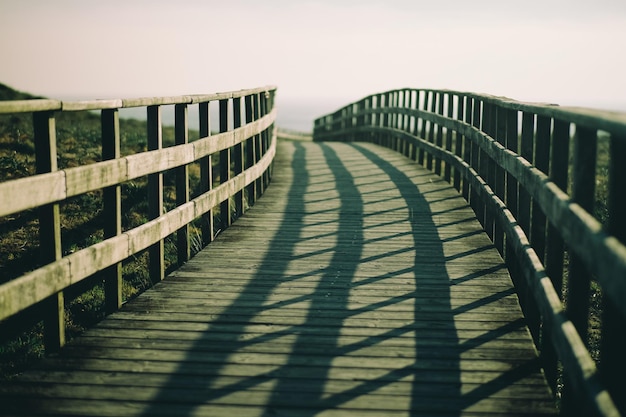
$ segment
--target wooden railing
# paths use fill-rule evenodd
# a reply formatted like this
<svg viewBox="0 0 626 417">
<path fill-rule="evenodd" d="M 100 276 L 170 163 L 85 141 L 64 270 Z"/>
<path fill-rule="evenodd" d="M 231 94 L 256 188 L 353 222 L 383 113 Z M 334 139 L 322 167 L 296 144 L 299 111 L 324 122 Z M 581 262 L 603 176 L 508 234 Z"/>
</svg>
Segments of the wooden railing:
<svg viewBox="0 0 626 417">
<path fill-rule="evenodd" d="M 0 332 L 7 334 L 24 327 L 28 321 L 44 319 L 44 337 L 46 350 L 55 351 L 65 342 L 64 292 L 89 279 L 104 281 L 106 311 L 116 311 L 122 305 L 122 262 L 148 248 L 150 278 L 154 283 L 164 278 L 164 239 L 175 233 L 178 264 L 186 262 L 190 256 L 190 223 L 202 217 L 203 242 L 211 242 L 215 233 L 213 209 L 219 207 L 222 230 L 232 222 L 232 213 L 242 213 L 244 209 L 244 195 L 249 206 L 262 193 L 269 182 L 276 143 L 274 124 L 276 116 L 274 105 L 275 86 L 233 92 L 188 96 L 70 102 L 51 100 L 33 100 L 0 102 L 0 114 L 32 113 L 36 160 L 36 175 L 0 183 L 0 218 L 38 208 L 40 244 L 39 249 L 43 266 L 0 285 Z M 59 112 L 101 111 L 102 153 L 100 162 L 58 170 L 55 118 Z M 70 198 L 102 189 L 104 240 L 63 257 L 59 205 Z M 120 130 L 119 109 L 144 106 L 147 110 L 147 151 L 125 156 L 120 155 Z M 131 180 L 148 176 L 148 221 L 137 227 L 122 231 L 121 185 Z M 161 111 L 164 106 L 175 106 L 175 145 L 163 148 Z M 163 174 L 169 170 L 175 170 L 175 208 L 165 212 Z M 200 194 L 190 201 L 188 166 L 193 163 L 200 164 Z M 199 110 L 199 138 L 189 142 L 188 105 L 196 105 Z M 210 103 L 218 104 L 219 133 L 212 135 L 210 129 Z M 212 155 L 219 155 L 219 185 L 213 186 Z"/>
<path fill-rule="evenodd" d="M 510 99 L 472 93 L 418 89 L 402 89 L 372 95 L 315 120 L 314 140 L 370 141 L 392 148 L 441 175 L 465 197 L 509 267 L 529 326 L 541 355 L 545 374 L 566 415 L 626 415 L 626 245 L 626 114 L 518 102 Z M 592 324 L 601 320 L 600 339 L 590 338 L 590 304 L 592 300 Z M 595 201 L 607 204 L 607 220 L 594 212 Z M 606 195 L 597 195 L 596 184 L 603 184 Z M 608 157 L 597 158 L 599 144 Z"/>
</svg>

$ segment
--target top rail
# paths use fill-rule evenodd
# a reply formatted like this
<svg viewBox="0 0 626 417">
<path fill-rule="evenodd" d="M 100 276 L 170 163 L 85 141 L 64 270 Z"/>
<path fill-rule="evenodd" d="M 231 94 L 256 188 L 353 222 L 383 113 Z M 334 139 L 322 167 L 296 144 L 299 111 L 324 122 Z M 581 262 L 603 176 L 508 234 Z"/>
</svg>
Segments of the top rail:
<svg viewBox="0 0 626 417">
<path fill-rule="evenodd" d="M 563 414 L 578 414 L 582 410 L 595 415 L 626 415 L 626 395 L 622 379 L 626 372 L 626 265 L 626 163 L 626 114 L 537 103 L 525 103 L 502 97 L 460 91 L 405 88 L 371 95 L 314 121 L 314 140 L 366 140 L 388 146 L 426 166 L 453 184 L 469 202 L 486 231 L 508 264 L 533 336 L 540 351 L 546 376 L 556 395 L 562 395 Z M 559 387 L 561 366 L 564 371 L 564 388 Z"/>
<path fill-rule="evenodd" d="M 276 146 L 274 86 L 221 93 L 183 96 L 65 102 L 56 100 L 28 100 L 0 102 L 0 114 L 31 113 L 37 174 L 0 183 L 0 217 L 9 222 L 32 209 L 37 209 L 39 236 L 40 267 L 15 278 L 0 282 L 0 326 L 3 336 L 21 332 L 30 322 L 44 319 L 44 336 L 47 350 L 54 351 L 65 343 L 65 292 L 75 295 L 91 284 L 105 281 L 105 309 L 111 313 L 122 305 L 122 263 L 146 250 L 149 254 L 149 269 L 151 282 L 157 282 L 165 276 L 165 240 L 175 237 L 177 264 L 185 263 L 191 255 L 191 227 L 199 227 L 202 233 L 201 242 L 205 244 L 213 240 L 217 231 L 225 228 L 260 196 L 269 183 Z M 60 113 L 100 110 L 101 144 L 101 161 L 59 169 L 55 121 Z M 75 197 L 94 192 L 101 193 L 102 211 L 93 215 L 103 224 L 103 238 L 83 248 L 64 253 L 60 207 Z M 128 107 L 145 107 L 147 112 L 146 129 L 147 150 L 122 156 L 119 110 Z M 141 224 L 122 229 L 122 194 L 122 185 L 137 181 L 145 183 L 148 218 Z M 175 144 L 164 147 L 161 107 L 172 105 L 175 111 Z M 198 137 L 189 141 L 188 105 L 197 104 L 199 115 Z M 218 104 L 219 133 L 210 133 L 210 104 Z M 199 168 L 200 178 L 191 200 L 189 170 L 193 164 Z M 173 177 L 173 186 L 164 183 L 165 174 Z M 173 195 L 175 201 L 165 206 L 168 195 Z"/>
</svg>

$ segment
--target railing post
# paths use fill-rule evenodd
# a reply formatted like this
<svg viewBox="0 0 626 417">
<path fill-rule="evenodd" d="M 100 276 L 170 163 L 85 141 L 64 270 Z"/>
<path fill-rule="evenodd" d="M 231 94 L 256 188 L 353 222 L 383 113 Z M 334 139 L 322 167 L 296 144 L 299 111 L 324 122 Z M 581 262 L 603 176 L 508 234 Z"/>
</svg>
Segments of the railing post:
<svg viewBox="0 0 626 417">
<path fill-rule="evenodd" d="M 106 109 L 101 111 L 102 155 L 103 160 L 119 159 L 121 155 L 121 146 L 119 124 L 119 114 L 118 109 Z M 121 218 L 121 186 L 118 184 L 103 189 L 103 220 L 104 226 L 103 230 L 105 239 L 120 235 L 122 233 Z M 122 304 L 122 262 L 118 263 L 104 270 L 103 274 L 105 293 L 105 310 L 107 314 L 112 313 L 120 308 Z"/>
<path fill-rule="evenodd" d="M 518 115 L 517 110 L 509 109 L 501 109 L 503 118 L 502 122 L 506 125 L 504 135 L 504 146 L 514 153 L 518 153 L 518 143 L 519 139 L 518 130 Z M 506 172 L 506 192 L 505 203 L 507 207 L 517 219 L 518 214 L 518 182 L 512 174 Z M 517 258 L 508 238 L 507 237 L 504 258 L 510 271 L 514 277 L 515 282 L 520 279 L 520 272 L 518 266 Z"/>
<path fill-rule="evenodd" d="M 626 415 L 626 397 L 623 390 L 626 371 L 626 331 L 626 321 L 617 305 L 609 296 L 603 296 L 602 330 L 600 368 L 603 378 L 611 395 L 622 415 Z M 626 244 L 626 192 L 626 165 L 623 161 L 626 156 L 626 136 L 617 136 L 612 134 L 610 140 L 609 177 L 608 208 L 608 222 L 607 229 L 608 233 L 616 237 L 622 244 Z"/>
<path fill-rule="evenodd" d="M 33 113 L 33 120 L 36 162 L 36 173 L 40 174 L 57 171 L 56 126 L 53 111 Z M 62 255 L 61 239 L 60 208 L 59 203 L 55 203 L 39 207 L 39 251 L 40 261 L 45 265 L 61 259 Z M 65 343 L 64 298 L 63 292 L 59 292 L 48 298 L 44 303 L 44 343 L 46 351 L 50 353 L 58 351 Z"/>
<path fill-rule="evenodd" d="M 574 152 L 572 202 L 579 204 L 586 211 L 593 214 L 595 202 L 596 162 L 597 142 L 597 131 L 576 125 Z M 570 253 L 570 261 L 569 266 L 567 308 L 568 314 L 583 341 L 588 345 L 589 298 L 590 294 L 590 275 L 580 257 L 574 253 Z M 567 180 L 566 173 L 563 179 Z M 567 126 L 569 131 L 569 123 Z"/>
<path fill-rule="evenodd" d="M 220 171 L 220 184 L 223 184 L 229 181 L 230 177 L 230 161 L 231 163 L 230 149 L 228 148 L 220 151 L 219 167 Z M 231 208 L 230 199 L 228 198 L 220 203 L 220 227 L 222 231 L 229 227 L 231 223 Z M 228 109 L 229 99 L 221 99 L 219 102 L 219 132 L 222 133 L 228 131 L 228 119 L 229 121 Z"/>
<path fill-rule="evenodd" d="M 403 112 L 402 116 L 403 122 L 402 121 L 401 131 L 409 133 L 410 131 L 410 116 L 406 113 L 406 109 L 410 108 L 410 90 L 403 90 L 402 94 L 403 94 L 402 110 Z M 402 140 L 403 144 L 402 149 L 402 154 L 406 157 L 410 157 L 410 150 L 411 142 L 404 136 Z"/>
<path fill-rule="evenodd" d="M 200 192 L 203 193 L 210 191 L 212 189 L 213 177 L 212 160 L 210 155 L 204 157 L 199 161 L 201 174 L 200 183 Z M 209 137 L 211 133 L 210 130 L 210 102 L 201 102 L 199 105 L 199 134 L 201 138 Z M 202 233 L 203 243 L 207 244 L 213 241 L 214 237 L 214 227 L 213 210 L 211 209 L 204 215 L 202 223 Z"/>
<path fill-rule="evenodd" d="M 157 219 L 162 214 L 164 209 L 163 202 L 163 173 L 160 172 L 148 175 L 148 214 L 149 220 Z M 148 150 L 157 150 L 162 148 L 162 135 L 161 108 L 157 105 L 147 107 L 147 134 Z M 162 280 L 165 274 L 164 259 L 164 242 L 162 238 L 161 240 L 149 248 L 149 272 L 150 278 L 153 284 Z"/>
<path fill-rule="evenodd" d="M 255 164 L 255 135 L 247 140 L 245 147 L 246 169 Z M 254 119 L 254 113 L 253 104 L 254 106 L 253 96 L 249 95 L 244 97 L 245 111 L 245 120 L 247 124 L 252 122 Z M 256 181 L 254 181 L 247 187 L 247 197 L 249 206 L 255 203 L 257 193 L 256 188 Z M 328 128 L 327 124 L 328 120 L 325 120 L 324 131 Z"/>
<path fill-rule="evenodd" d="M 522 112 L 522 123 L 520 149 L 520 155 L 530 163 L 533 163 L 534 147 L 534 143 L 533 138 L 534 134 L 535 116 L 533 113 L 526 112 Z M 531 199 L 529 193 L 522 187 L 520 187 L 518 206 L 518 221 L 526 235 L 530 238 L 531 218 Z"/>
<path fill-rule="evenodd" d="M 270 142 L 269 134 L 269 130 L 267 129 L 261 132 L 261 152 L 259 155 L 259 160 L 266 153 L 269 148 L 269 140 Z M 265 93 L 261 93 L 260 97 L 260 101 L 261 105 L 260 108 L 260 116 L 263 117 L 268 113 L 268 98 Z M 269 169 L 263 172 L 262 179 L 262 188 L 261 190 L 263 194 L 269 184 Z"/>
<path fill-rule="evenodd" d="M 463 158 L 463 149 L 464 137 L 458 130 L 455 134 L 455 155 L 460 158 Z M 457 94 L 456 120 L 463 121 L 464 113 L 464 96 Z M 461 181 L 462 177 L 459 168 L 454 170 L 453 182 L 455 189 L 460 192 L 462 191 L 461 185 Z"/>
<path fill-rule="evenodd" d="M 463 160 L 471 166 L 472 159 L 473 143 L 470 137 L 466 136 L 464 137 L 463 156 Z M 465 117 L 464 121 L 468 124 L 472 125 L 473 107 L 473 97 L 465 96 Z M 463 180 L 462 194 L 466 201 L 471 203 L 470 182 L 467 178 Z"/>
<path fill-rule="evenodd" d="M 537 115 L 536 122 L 536 130 L 533 162 L 538 169 L 547 174 L 549 173 L 550 138 L 551 120 L 548 116 Z M 533 202 L 531 224 L 531 243 L 534 249 L 542 263 L 545 261 L 546 233 L 546 217 L 538 203 Z"/>
<path fill-rule="evenodd" d="M 261 143 L 262 139 L 262 134 L 258 134 L 254 136 L 253 144 L 254 142 L 254 165 L 261 159 L 262 155 L 262 147 Z M 254 95 L 254 104 L 253 109 L 254 113 L 253 120 L 255 121 L 259 119 L 261 115 L 261 107 L 260 96 L 258 93 Z M 257 178 L 255 186 L 255 200 L 258 199 L 263 192 L 262 178 Z"/>
<path fill-rule="evenodd" d="M 417 159 L 417 151 L 418 147 L 416 138 L 417 138 L 419 132 L 418 127 L 418 122 L 419 118 L 416 116 L 412 116 L 411 121 L 410 132 L 413 138 L 410 152 L 409 157 L 411 160 L 416 161 Z M 409 109 L 413 110 L 417 109 L 418 105 L 419 98 L 419 94 L 417 90 L 411 90 L 411 100 L 409 104 Z"/>
<path fill-rule="evenodd" d="M 437 92 L 433 94 L 435 94 L 437 105 L 437 114 L 442 115 L 444 114 L 444 92 Z M 433 127 L 436 129 L 436 146 L 441 149 L 443 146 L 443 127 L 435 123 Z M 435 157 L 434 171 L 436 175 L 440 176 L 442 171 L 442 161 L 440 157 Z"/>
<path fill-rule="evenodd" d="M 497 190 L 495 176 L 495 164 L 484 150 L 479 149 L 479 173 L 495 193 Z M 496 105 L 487 101 L 483 101 L 483 105 L 481 130 L 495 140 L 496 136 Z M 481 202 L 484 211 L 484 215 L 482 224 L 484 229 L 491 240 L 495 242 L 494 233 L 494 225 L 495 227 L 494 216 L 490 206 L 485 200 Z"/>
<path fill-rule="evenodd" d="M 450 119 L 452 119 L 454 115 L 454 97 L 452 93 L 447 93 L 443 96 L 447 98 L 447 109 L 446 116 Z M 453 135 L 453 129 L 446 129 L 445 150 L 452 153 Z M 449 183 L 451 182 L 452 172 L 452 168 L 451 164 L 446 162 L 444 168 L 444 179 Z"/>
<path fill-rule="evenodd" d="M 519 138 L 518 114 L 517 110 L 509 109 L 503 109 L 506 127 L 505 138 L 505 147 L 515 153 L 518 153 L 519 147 Z M 516 218 L 518 215 L 518 182 L 512 174 L 508 173 L 506 175 L 506 204 Z"/>
<path fill-rule="evenodd" d="M 188 109 L 186 104 L 175 104 L 175 145 L 183 145 L 188 143 Z M 176 168 L 176 203 L 178 207 L 189 202 L 189 170 L 187 164 Z M 191 256 L 190 247 L 189 224 L 187 224 L 177 231 L 177 255 L 178 265 L 180 266 L 187 262 Z"/>
<path fill-rule="evenodd" d="M 495 103 L 492 110 L 494 119 L 493 122 L 494 126 L 495 140 L 504 147 L 506 147 L 507 124 L 507 110 Z M 491 173 L 494 177 L 494 192 L 505 204 L 507 201 L 507 181 L 506 171 L 502 168 L 494 161 L 490 159 L 490 164 L 492 168 Z M 504 231 L 499 222 L 494 220 L 494 238 L 493 236 L 494 245 L 504 259 L 506 257 L 505 250 L 505 236 Z"/>
<path fill-rule="evenodd" d="M 241 143 L 235 145 L 233 150 L 234 174 L 236 176 L 242 173 L 244 165 L 243 154 L 243 145 Z M 233 125 L 234 129 L 240 128 L 242 124 L 241 111 L 241 97 L 237 97 L 233 99 Z M 235 194 L 235 216 L 238 217 L 242 215 L 244 211 L 244 205 L 243 190 L 240 191 Z"/>
<path fill-rule="evenodd" d="M 428 93 L 423 90 L 418 90 L 418 107 L 423 111 L 427 111 L 428 107 L 427 103 Z M 420 125 L 421 123 L 419 136 L 421 140 L 426 140 L 426 126 L 427 122 L 424 118 L 420 118 Z M 420 165 L 424 166 L 425 156 L 425 150 L 421 147 L 419 148 L 417 160 Z M 419 105 L 421 101 L 421 106 Z"/>
<path fill-rule="evenodd" d="M 550 179 L 563 191 L 567 193 L 569 162 L 569 147 L 570 137 L 569 130 L 570 124 L 554 118 L 554 123 L 551 145 Z M 548 223 L 546 247 L 546 271 L 560 297 L 562 293 L 563 275 L 564 242 L 562 238 L 555 227 L 550 223 Z M 595 179 L 595 171 L 591 176 Z"/>
<path fill-rule="evenodd" d="M 431 113 L 435 113 L 437 108 L 436 95 L 434 91 L 426 92 L 429 105 L 427 110 Z M 435 122 L 428 122 L 428 143 L 435 144 Z M 431 171 L 433 170 L 433 154 L 429 152 L 426 156 L 426 168 Z"/>
<path fill-rule="evenodd" d="M 470 198 L 470 204 L 475 213 L 478 220 L 484 227 L 484 205 L 480 198 L 477 190 L 473 189 Z M 472 126 L 479 130 L 480 130 L 482 117 L 481 108 L 481 103 L 479 99 L 472 97 Z M 470 166 L 480 175 L 482 175 L 479 164 L 480 160 L 480 148 L 478 144 L 473 141 L 471 143 L 471 159 Z"/>
<path fill-rule="evenodd" d="M 567 192 L 567 188 L 569 161 L 569 124 L 555 119 L 551 145 L 551 151 L 550 176 L 552 181 L 564 191 Z M 557 230 L 552 224 L 548 223 L 546 242 L 546 273 L 550 278 L 555 289 L 560 298 L 562 293 L 564 248 L 563 240 Z M 547 379 L 553 390 L 557 389 L 558 367 L 558 361 L 556 352 L 553 345 L 553 340 L 550 329 L 542 328 L 542 339 L 541 354 Z M 564 403 L 568 401 L 564 392 L 563 399 Z"/>
</svg>

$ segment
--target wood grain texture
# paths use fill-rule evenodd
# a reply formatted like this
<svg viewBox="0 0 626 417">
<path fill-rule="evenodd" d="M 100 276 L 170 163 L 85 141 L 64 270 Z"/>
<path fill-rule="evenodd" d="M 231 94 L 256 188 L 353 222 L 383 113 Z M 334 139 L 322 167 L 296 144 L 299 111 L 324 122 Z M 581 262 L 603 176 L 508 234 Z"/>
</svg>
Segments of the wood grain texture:
<svg viewBox="0 0 626 417">
<path fill-rule="evenodd" d="M 255 205 L 205 249 L 170 276 L 76 340 L 17 379 L 0 387 L 0 415 L 233 416 L 409 416 L 432 415 L 466 416 L 552 415 L 556 412 L 505 266 L 465 202 L 453 188 L 397 153 L 369 144 L 279 142 L 271 186 Z"/>
</svg>

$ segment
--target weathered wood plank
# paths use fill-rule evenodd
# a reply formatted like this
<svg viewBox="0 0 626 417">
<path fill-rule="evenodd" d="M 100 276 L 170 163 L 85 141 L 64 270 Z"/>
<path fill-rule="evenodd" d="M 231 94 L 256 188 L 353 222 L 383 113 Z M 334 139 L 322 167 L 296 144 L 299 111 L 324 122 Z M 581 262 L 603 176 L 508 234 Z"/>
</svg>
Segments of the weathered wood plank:
<svg viewBox="0 0 626 417">
<path fill-rule="evenodd" d="M 509 276 L 502 261 L 457 193 L 404 158 L 370 145 L 326 144 L 281 142 L 270 187 L 254 207 L 179 270 L 67 346 L 58 356 L 47 358 L 35 369 L 0 390 L 0 400 L 10 404 L 0 414 L 89 415 L 290 415 L 352 416 L 465 415 L 555 415 L 555 410 Z M 237 183 L 231 179 L 230 191 L 252 183 L 256 178 L 243 175 Z M 193 201 L 195 214 L 215 200 Z"/>
</svg>

